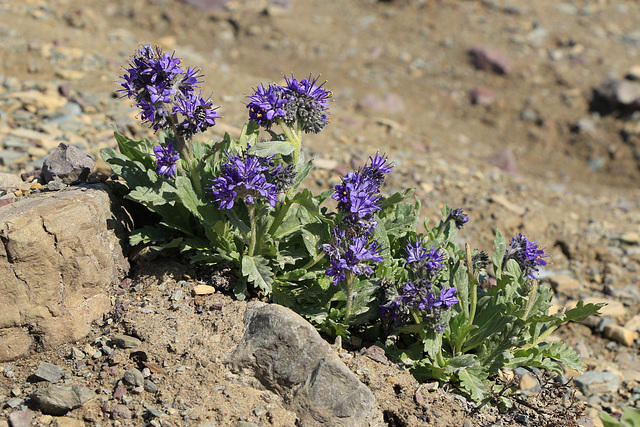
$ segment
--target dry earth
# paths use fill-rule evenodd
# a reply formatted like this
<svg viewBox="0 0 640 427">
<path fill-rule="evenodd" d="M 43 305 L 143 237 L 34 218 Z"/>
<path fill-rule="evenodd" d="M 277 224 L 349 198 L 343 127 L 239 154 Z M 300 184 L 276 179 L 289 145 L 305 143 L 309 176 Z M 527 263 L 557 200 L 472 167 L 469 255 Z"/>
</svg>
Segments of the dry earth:
<svg viewBox="0 0 640 427">
<path fill-rule="evenodd" d="M 310 187 L 324 190 L 338 179 L 340 172 L 356 166 L 378 149 L 396 160 L 396 169 L 388 184 L 389 191 L 415 186 L 426 216 L 437 217 L 441 203 L 463 207 L 472 219 L 461 236 L 480 249 L 490 250 L 495 226 L 508 235 L 521 231 L 547 248 L 552 261 L 543 280 L 566 274 L 578 280 L 577 288 L 556 290 L 559 306 L 575 298 L 599 297 L 624 304 L 612 322 L 623 325 L 637 315 L 640 302 L 637 273 L 640 268 L 639 113 L 601 108 L 593 94 L 607 76 L 621 78 L 634 66 L 640 65 L 637 19 L 640 7 L 636 1 L 508 1 L 353 0 L 349 1 L 209 1 L 227 5 L 214 10 L 198 10 L 177 0 L 89 1 L 69 0 L 20 2 L 0 2 L 0 73 L 5 81 L 0 91 L 0 138 L 20 126 L 51 133 L 41 122 L 52 116 L 14 101 L 13 89 L 59 90 L 82 107 L 82 127 L 76 131 L 60 130 L 61 137 L 95 154 L 99 148 L 114 145 L 111 124 L 134 137 L 144 135 L 127 103 L 112 96 L 122 63 L 142 43 L 160 44 L 205 72 L 204 92 L 212 92 L 223 117 L 211 136 L 237 131 L 247 118 L 243 97 L 259 82 L 280 81 L 282 73 L 304 76 L 321 74 L 334 94 L 333 121 L 323 133 L 306 139 L 305 148 L 319 162 Z M 151 373 L 159 392 L 128 395 L 131 419 L 102 420 L 103 409 L 95 405 L 69 415 L 95 425 L 141 425 L 151 409 L 162 412 L 155 423 L 233 425 L 242 419 L 261 425 L 291 425 L 292 414 L 280 409 L 276 398 L 267 392 L 239 388 L 224 376 L 221 362 L 241 337 L 242 304 L 222 294 L 210 295 L 199 312 L 197 299 L 169 300 L 175 289 L 183 288 L 187 296 L 196 276 L 183 264 L 138 265 L 130 275 L 131 283 L 114 286 L 115 312 L 76 348 L 87 350 L 82 363 L 68 358 L 72 346 L 0 367 L 0 400 L 23 396 L 37 385 L 28 381 L 41 360 L 57 364 L 68 372 L 67 381 L 99 388 L 103 397 L 111 398 L 125 369 L 146 361 L 160 364 L 163 372 Z M 473 413 L 457 398 L 441 389 L 428 393 L 404 373 L 374 361 L 345 344 L 344 360 L 375 393 L 391 425 L 462 425 L 467 418 L 476 426 L 493 424 L 496 414 Z M 637 341 L 628 347 L 601 337 L 596 327 L 569 325 L 554 336 L 578 348 L 591 370 L 622 372 L 624 380 L 615 392 L 586 402 L 592 410 L 620 411 L 620 406 L 632 404 L 640 374 Z M 118 363 L 110 364 L 105 356 L 88 355 L 118 330 L 142 337 L 142 350 L 123 352 Z M 502 52 L 512 66 L 506 75 L 475 69 L 467 51 L 477 44 Z M 523 409 L 499 419 L 503 425 L 543 425 L 543 420 L 564 425 L 546 413 Z M 468 91 L 484 87 L 492 100 L 486 105 L 473 105 Z M 28 171 L 34 164 L 4 161 L 0 166 L 7 171 Z M 36 160 L 48 146 L 30 140 L 29 159 Z M 0 423 L 13 409 L 3 404 Z M 13 149 L 4 138 L 0 153 Z M 139 312 L 148 305 L 152 313 Z"/>
</svg>

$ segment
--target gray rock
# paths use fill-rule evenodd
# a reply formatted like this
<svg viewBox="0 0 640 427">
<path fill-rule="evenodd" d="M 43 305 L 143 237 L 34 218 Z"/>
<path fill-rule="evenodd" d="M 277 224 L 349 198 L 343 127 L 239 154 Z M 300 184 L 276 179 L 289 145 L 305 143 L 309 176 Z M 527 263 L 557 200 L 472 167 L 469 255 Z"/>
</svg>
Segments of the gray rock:
<svg viewBox="0 0 640 427">
<path fill-rule="evenodd" d="M 131 419 L 132 417 L 131 411 L 128 409 L 126 405 L 121 404 L 117 404 L 112 407 L 111 412 L 111 418 L 114 420 L 120 420 Z"/>
<path fill-rule="evenodd" d="M 45 182 L 48 182 L 56 180 L 68 184 L 78 180 L 85 181 L 95 166 L 95 161 L 89 156 L 74 146 L 66 143 L 60 143 L 56 150 L 50 156 L 45 159 L 42 170 L 42 175 Z"/>
<path fill-rule="evenodd" d="M 577 388 L 587 397 L 598 394 L 609 393 L 616 393 L 620 385 L 621 379 L 619 375 L 608 371 L 589 371 L 575 378 L 574 382 Z"/>
<path fill-rule="evenodd" d="M 73 409 L 75 409 L 92 399 L 96 397 L 96 393 L 88 388 L 75 386 L 69 387 L 50 385 L 49 387 L 37 390 L 32 393 L 30 397 L 35 403 L 40 411 L 46 414 L 57 416 L 62 415 Z"/>
<path fill-rule="evenodd" d="M 128 271 L 129 265 L 123 253 L 123 244 L 128 238 L 128 217 L 118 202 L 110 194 L 105 186 L 94 185 L 55 193 L 43 193 L 0 207 L 0 280 L 0 343 L 0 362 L 12 360 L 40 349 L 52 349 L 64 343 L 78 341 L 90 332 L 90 324 L 112 308 L 108 290 L 115 283 L 119 283 Z"/>
<path fill-rule="evenodd" d="M 123 349 L 135 348 L 139 347 L 142 343 L 139 339 L 134 337 L 122 334 L 115 334 L 112 339 L 117 346 Z"/>
<path fill-rule="evenodd" d="M 125 372 L 123 376 L 123 381 L 127 384 L 135 387 L 144 385 L 144 378 L 141 372 L 137 368 L 132 368 Z"/>
<path fill-rule="evenodd" d="M 25 156 L 25 154 L 21 152 L 9 149 L 0 149 L 0 166 L 7 166 L 13 163 L 19 159 Z"/>
<path fill-rule="evenodd" d="M 46 362 L 41 362 L 37 370 L 34 375 L 39 379 L 47 381 L 51 383 L 56 383 L 62 379 L 63 373 L 62 368 L 56 365 Z"/>
<path fill-rule="evenodd" d="M 279 305 L 250 302 L 245 317 L 246 332 L 241 342 L 226 360 L 232 371 L 248 380 L 257 379 L 261 385 L 281 395 L 284 401 L 289 403 L 289 409 L 295 411 L 304 425 L 325 424 L 339 426 L 365 426 L 382 425 L 382 417 L 372 393 L 344 364 L 338 356 L 311 325 L 293 311 Z"/>
<path fill-rule="evenodd" d="M 4 187 L 15 188 L 20 187 L 23 183 L 22 179 L 17 175 L 10 173 L 0 172 L 0 187 Z"/>
<path fill-rule="evenodd" d="M 67 187 L 68 185 L 60 181 L 49 181 L 46 186 L 48 190 L 53 191 L 58 191 L 63 189 Z"/>
<path fill-rule="evenodd" d="M 474 65 L 477 69 L 491 71 L 497 74 L 508 74 L 512 67 L 512 63 L 506 56 L 501 53 L 481 45 L 476 45 L 469 50 L 468 52 L 472 59 Z"/>
<path fill-rule="evenodd" d="M 145 379 L 144 382 L 144 390 L 152 394 L 157 392 L 159 390 L 158 389 L 157 385 L 150 380 L 149 379 Z"/>
<path fill-rule="evenodd" d="M 9 424 L 13 427 L 30 427 L 35 414 L 33 411 L 27 409 L 25 410 L 15 411 L 9 414 Z"/>
</svg>

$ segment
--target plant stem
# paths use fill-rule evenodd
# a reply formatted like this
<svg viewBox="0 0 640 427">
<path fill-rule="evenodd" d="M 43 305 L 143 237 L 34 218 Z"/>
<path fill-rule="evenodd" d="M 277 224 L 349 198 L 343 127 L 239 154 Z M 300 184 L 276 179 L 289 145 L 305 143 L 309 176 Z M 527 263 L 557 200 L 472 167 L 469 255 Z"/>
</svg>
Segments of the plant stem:
<svg viewBox="0 0 640 427">
<path fill-rule="evenodd" d="M 352 271 L 345 271 L 346 293 L 346 299 L 345 320 L 347 323 L 351 316 L 352 307 L 353 291 L 353 284 L 355 277 Z"/>
<path fill-rule="evenodd" d="M 275 233 L 278 229 L 287 213 L 291 205 L 291 203 L 287 201 L 288 196 L 286 194 L 284 202 L 277 205 L 278 206 L 276 214 L 274 219 L 268 231 L 268 234 L 273 237 Z"/>
<path fill-rule="evenodd" d="M 202 188 L 199 176 L 195 162 L 197 161 L 193 157 L 193 152 L 191 144 L 188 144 L 183 135 L 178 132 L 177 123 L 177 117 L 174 115 L 171 116 L 171 124 L 175 140 L 182 158 L 188 166 L 192 184 L 196 193 L 202 196 Z"/>
<path fill-rule="evenodd" d="M 527 304 L 524 315 L 522 316 L 523 320 L 526 320 L 529 315 L 530 311 L 532 307 L 537 293 L 538 285 L 538 281 L 536 280 L 532 280 L 532 283 L 530 283 L 531 288 L 527 296 Z"/>
<path fill-rule="evenodd" d="M 466 264 L 468 272 L 469 282 L 469 315 L 466 324 L 468 325 L 472 325 L 475 317 L 477 306 L 477 290 L 478 284 L 473 268 L 473 264 L 472 260 L 471 251 L 469 244 L 465 243 L 465 252 Z"/>
<path fill-rule="evenodd" d="M 248 255 L 253 257 L 256 243 L 256 236 L 257 232 L 256 228 L 255 209 L 255 203 L 253 203 L 248 205 L 249 216 L 250 226 L 251 227 L 250 234 L 250 239 L 249 250 Z"/>
<path fill-rule="evenodd" d="M 436 333 L 436 334 L 438 342 L 438 352 L 436 355 L 436 360 L 438 367 L 443 368 L 446 366 L 446 362 L 443 356 L 442 351 L 442 334 L 437 332 Z"/>
<path fill-rule="evenodd" d="M 284 134 L 288 141 L 292 143 L 295 148 L 292 154 L 292 164 L 298 165 L 299 156 L 301 149 L 301 136 L 302 132 L 301 129 L 301 125 L 298 123 L 295 131 L 289 126 L 281 119 L 279 117 L 278 123 L 282 129 Z"/>
</svg>

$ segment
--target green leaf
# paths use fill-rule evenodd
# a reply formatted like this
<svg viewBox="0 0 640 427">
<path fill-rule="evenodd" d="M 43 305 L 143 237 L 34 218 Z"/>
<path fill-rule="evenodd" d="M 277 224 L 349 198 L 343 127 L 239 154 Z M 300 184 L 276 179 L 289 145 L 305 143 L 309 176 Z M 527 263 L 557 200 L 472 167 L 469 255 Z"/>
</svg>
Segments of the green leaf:
<svg viewBox="0 0 640 427">
<path fill-rule="evenodd" d="M 598 415 L 603 424 L 604 427 L 628 427 L 637 426 L 638 424 L 634 425 L 630 425 L 625 423 L 624 424 L 616 419 L 610 415 L 606 413 L 601 411 Z"/>
<path fill-rule="evenodd" d="M 266 157 L 276 155 L 289 155 L 295 150 L 295 146 L 288 141 L 267 141 L 263 142 L 260 142 L 250 147 L 249 151 L 248 149 L 249 154 L 255 155 L 259 157 Z"/>
<path fill-rule="evenodd" d="M 309 173 L 313 167 L 313 160 L 309 160 L 309 161 L 303 164 L 298 166 L 295 180 L 292 186 L 290 191 L 296 191 L 302 182 L 306 177 Z"/>
<path fill-rule="evenodd" d="M 640 425 L 640 409 L 624 408 L 623 413 L 621 417 L 621 421 L 626 422 L 628 426 L 639 427 Z"/>
<path fill-rule="evenodd" d="M 247 147 L 247 145 L 253 146 L 257 144 L 259 135 L 260 126 L 256 122 L 250 121 L 244 125 L 239 138 L 238 141 L 239 148 L 243 149 Z"/>
<path fill-rule="evenodd" d="M 471 397 L 476 402 L 483 400 L 489 391 L 488 382 L 482 373 L 482 369 L 477 365 L 473 368 L 464 368 L 457 371 L 456 375 L 460 381 L 460 385 Z"/>
<path fill-rule="evenodd" d="M 141 243 L 144 244 L 156 243 L 165 241 L 169 240 L 173 237 L 174 233 L 172 230 L 164 228 L 160 226 L 152 226 L 148 225 L 139 229 L 137 229 L 131 232 L 129 239 L 130 244 L 134 246 Z"/>
<path fill-rule="evenodd" d="M 189 211 L 193 215 L 197 218 L 201 219 L 200 213 L 199 209 L 204 205 L 194 190 L 191 182 L 188 178 L 181 176 L 177 176 L 175 180 L 176 192 L 177 196 L 180 201 Z"/>
<path fill-rule="evenodd" d="M 259 255 L 253 256 L 244 255 L 242 259 L 242 274 L 246 277 L 248 281 L 264 291 L 266 295 L 270 295 L 272 291 L 273 277 L 274 274 L 268 264 L 268 260 Z"/>
<path fill-rule="evenodd" d="M 504 237 L 502 233 L 499 229 L 496 229 L 496 233 L 494 243 L 495 251 L 491 258 L 492 258 L 495 273 L 497 278 L 500 278 L 502 273 L 502 264 L 504 256 L 506 249 L 506 242 Z"/>
</svg>

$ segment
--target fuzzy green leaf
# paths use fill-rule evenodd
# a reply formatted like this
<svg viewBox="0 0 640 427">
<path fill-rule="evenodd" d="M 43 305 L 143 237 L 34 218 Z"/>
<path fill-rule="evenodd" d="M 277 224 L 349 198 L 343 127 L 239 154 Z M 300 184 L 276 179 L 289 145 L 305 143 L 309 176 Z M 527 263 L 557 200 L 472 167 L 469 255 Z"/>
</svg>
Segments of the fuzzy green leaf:
<svg viewBox="0 0 640 427">
<path fill-rule="evenodd" d="M 488 382 L 482 372 L 482 368 L 477 365 L 473 367 L 461 369 L 455 373 L 460 381 L 460 385 L 470 396 L 476 402 L 482 401 L 486 396 L 489 390 L 488 387 Z"/>
<path fill-rule="evenodd" d="M 287 141 L 265 141 L 254 145 L 248 150 L 249 154 L 255 155 L 262 158 L 270 156 L 279 155 L 288 155 L 292 153 L 295 149 L 294 145 Z"/>
<path fill-rule="evenodd" d="M 268 264 L 268 260 L 259 255 L 253 256 L 244 255 L 242 259 L 242 274 L 246 277 L 248 281 L 264 291 L 266 295 L 271 294 L 274 274 Z"/>
</svg>

